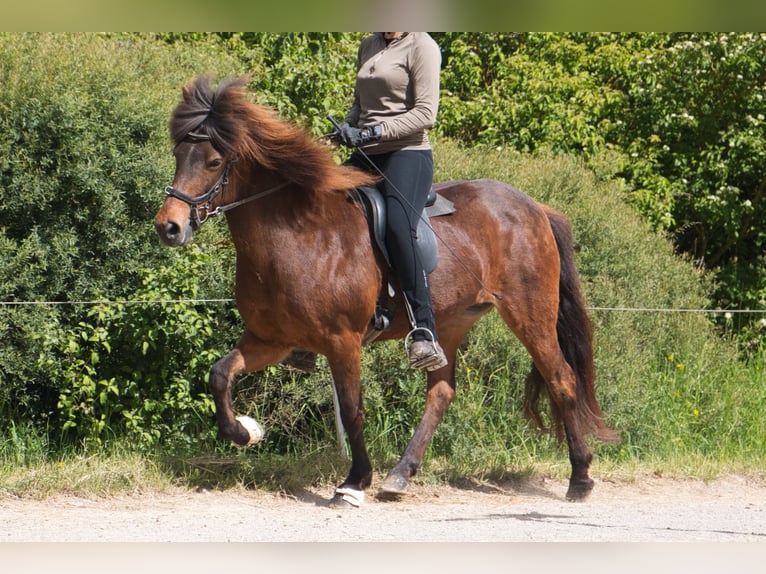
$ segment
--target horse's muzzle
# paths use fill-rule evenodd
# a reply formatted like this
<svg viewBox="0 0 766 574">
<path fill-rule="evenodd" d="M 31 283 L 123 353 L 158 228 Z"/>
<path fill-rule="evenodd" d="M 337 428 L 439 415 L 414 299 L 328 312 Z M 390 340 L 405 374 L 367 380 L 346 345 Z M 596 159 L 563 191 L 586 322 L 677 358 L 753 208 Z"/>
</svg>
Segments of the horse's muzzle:
<svg viewBox="0 0 766 574">
<path fill-rule="evenodd" d="M 179 247 L 184 245 L 189 242 L 192 236 L 192 230 L 191 226 L 188 222 L 184 225 L 178 223 L 172 220 L 162 222 L 155 219 L 155 228 L 159 236 L 160 240 L 164 245 L 172 247 Z"/>
</svg>

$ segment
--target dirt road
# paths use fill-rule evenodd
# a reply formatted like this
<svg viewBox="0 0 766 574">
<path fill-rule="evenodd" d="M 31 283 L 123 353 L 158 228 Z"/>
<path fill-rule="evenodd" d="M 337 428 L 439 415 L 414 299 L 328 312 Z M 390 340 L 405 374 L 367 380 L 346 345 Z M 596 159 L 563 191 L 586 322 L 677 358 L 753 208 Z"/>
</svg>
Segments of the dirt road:
<svg viewBox="0 0 766 574">
<path fill-rule="evenodd" d="M 237 491 L 141 495 L 107 499 L 54 498 L 43 501 L 23 500 L 0 495 L 0 542 L 477 542 L 605 542 L 678 541 L 689 542 L 728 541 L 766 542 L 766 481 L 735 476 L 710 483 L 661 479 L 643 479 L 634 483 L 597 482 L 593 495 L 583 504 L 565 501 L 566 482 L 555 480 L 532 479 L 499 486 L 475 485 L 465 488 L 443 487 L 437 488 L 413 485 L 413 493 L 397 502 L 377 500 L 371 492 L 363 508 L 340 511 L 326 507 L 331 491 L 308 491 L 295 498 L 261 492 Z"/>
</svg>

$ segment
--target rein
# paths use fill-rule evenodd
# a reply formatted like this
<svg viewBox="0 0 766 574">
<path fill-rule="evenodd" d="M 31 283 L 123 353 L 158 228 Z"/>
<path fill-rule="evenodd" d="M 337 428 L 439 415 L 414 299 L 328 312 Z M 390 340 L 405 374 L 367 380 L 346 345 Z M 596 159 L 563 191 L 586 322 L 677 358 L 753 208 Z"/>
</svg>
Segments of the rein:
<svg viewBox="0 0 766 574">
<path fill-rule="evenodd" d="M 192 197 L 171 186 L 166 186 L 165 193 L 169 196 L 180 200 L 189 205 L 191 211 L 192 226 L 195 231 L 210 218 L 275 192 L 287 186 L 290 182 L 286 181 L 264 191 L 235 202 L 224 204 L 226 191 L 229 181 L 229 176 L 232 166 L 236 159 L 228 161 L 222 174 L 211 188 L 201 196 Z M 194 143 L 201 141 L 211 140 L 209 135 L 191 132 L 185 136 Z M 221 205 L 213 209 L 212 202 L 221 194 Z"/>
</svg>

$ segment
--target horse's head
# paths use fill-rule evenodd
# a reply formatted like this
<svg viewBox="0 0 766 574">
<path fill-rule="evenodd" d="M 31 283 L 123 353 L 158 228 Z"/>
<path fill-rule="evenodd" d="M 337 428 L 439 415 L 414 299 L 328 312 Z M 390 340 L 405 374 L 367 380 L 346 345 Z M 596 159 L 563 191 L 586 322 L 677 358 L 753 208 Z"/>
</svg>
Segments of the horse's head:
<svg viewBox="0 0 766 574">
<path fill-rule="evenodd" d="M 211 86 L 209 78 L 202 76 L 183 89 L 183 99 L 176 108 L 170 122 L 170 135 L 175 145 L 174 152 L 176 167 L 173 184 L 165 189 L 167 196 L 161 208 L 155 216 L 155 226 L 162 242 L 170 246 L 182 246 L 190 240 L 193 232 L 210 216 L 216 214 L 223 203 L 231 167 L 235 156 L 232 144 L 237 127 L 228 118 L 235 116 L 231 111 L 232 100 L 237 101 L 245 79 L 234 79 L 223 82 L 216 89 Z"/>
<path fill-rule="evenodd" d="M 211 215 L 215 214 L 225 195 L 232 160 L 227 158 L 212 145 L 208 136 L 202 133 L 190 132 L 174 149 L 176 168 L 172 186 L 166 188 L 167 197 L 155 217 L 155 227 L 163 244 L 170 246 L 182 246 L 190 240 L 194 231 Z"/>
<path fill-rule="evenodd" d="M 170 123 L 170 134 L 175 147 L 176 170 L 172 186 L 166 188 L 167 197 L 155 218 L 155 226 L 162 242 L 170 246 L 180 246 L 187 243 L 196 229 L 209 217 L 234 208 L 246 202 L 275 192 L 289 185 L 317 194 L 346 190 L 375 183 L 378 179 L 364 171 L 337 165 L 325 146 L 318 143 L 303 128 L 275 117 L 271 110 L 249 102 L 245 90 L 248 78 L 228 78 L 213 88 L 208 77 L 200 76 L 183 89 L 183 99 L 174 111 Z M 235 160 L 239 162 L 237 184 L 226 197 L 227 183 Z M 255 189 L 255 183 L 273 185 L 267 189 Z"/>
</svg>

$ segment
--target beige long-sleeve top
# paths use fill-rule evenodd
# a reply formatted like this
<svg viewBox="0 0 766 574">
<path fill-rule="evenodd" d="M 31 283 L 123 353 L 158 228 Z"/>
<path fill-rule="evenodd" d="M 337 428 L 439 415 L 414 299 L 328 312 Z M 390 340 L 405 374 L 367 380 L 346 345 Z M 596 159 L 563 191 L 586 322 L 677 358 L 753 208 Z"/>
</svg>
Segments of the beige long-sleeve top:
<svg viewBox="0 0 766 574">
<path fill-rule="evenodd" d="M 433 126 L 437 115 L 439 99 L 441 56 L 440 49 L 431 36 L 424 32 L 408 32 L 387 45 L 382 33 L 375 33 L 365 38 L 360 44 L 357 60 L 357 73 L 353 105 L 345 120 L 351 125 L 362 128 L 378 124 L 382 125 L 382 136 L 378 142 L 364 146 L 366 153 L 376 154 L 405 149 L 431 149 L 426 131 Z"/>
</svg>

